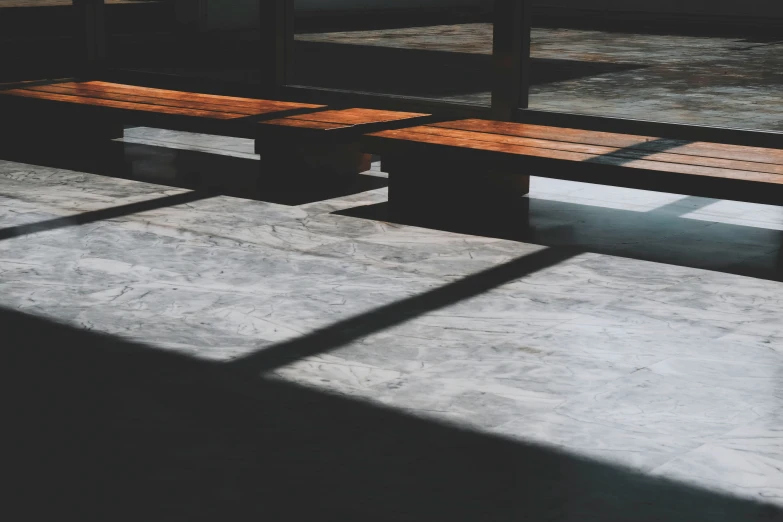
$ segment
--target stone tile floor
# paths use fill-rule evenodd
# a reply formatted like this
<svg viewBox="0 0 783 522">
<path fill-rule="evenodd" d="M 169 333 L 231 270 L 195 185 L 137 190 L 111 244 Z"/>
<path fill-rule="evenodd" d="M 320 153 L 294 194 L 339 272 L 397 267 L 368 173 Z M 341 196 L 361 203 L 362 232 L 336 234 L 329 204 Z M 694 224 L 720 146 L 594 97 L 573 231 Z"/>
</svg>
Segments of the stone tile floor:
<svg viewBox="0 0 783 522">
<path fill-rule="evenodd" d="M 350 191 L 295 200 L 252 192 L 257 163 L 250 141 L 139 128 L 126 130 L 122 165 L 26 160 L 5 153 L 0 163 L 0 309 L 10 363 L 8 380 L 21 407 L 8 424 L 23 431 L 17 451 L 33 490 L 55 491 L 47 507 L 122 520 L 214 520 L 213 516 L 248 517 L 401 520 L 781 520 L 783 516 L 783 260 L 783 208 L 533 178 L 529 202 L 513 222 L 406 224 L 384 221 L 386 185 L 377 163 Z M 215 373 L 202 380 L 183 371 L 194 360 Z M 222 195 L 200 191 L 218 185 Z"/>
<path fill-rule="evenodd" d="M 697 36 L 656 34 L 635 34 L 632 28 L 625 32 L 533 27 L 530 108 L 553 111 L 691 124 L 782 131 L 783 124 L 783 33 L 777 38 Z M 492 47 L 492 24 L 460 24 L 392 29 L 299 34 L 297 73 L 305 84 L 376 91 L 488 105 L 490 100 L 490 56 Z M 331 74 L 348 55 L 352 63 L 364 63 L 359 75 Z M 377 72 L 372 64 L 377 60 L 384 65 Z"/>
</svg>

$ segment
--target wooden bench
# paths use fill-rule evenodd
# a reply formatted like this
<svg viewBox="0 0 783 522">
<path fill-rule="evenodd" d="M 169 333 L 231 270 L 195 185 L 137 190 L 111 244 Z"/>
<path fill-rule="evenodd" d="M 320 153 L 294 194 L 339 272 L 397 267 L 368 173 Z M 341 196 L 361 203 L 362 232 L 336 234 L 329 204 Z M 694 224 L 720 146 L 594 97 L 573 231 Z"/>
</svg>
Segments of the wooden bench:
<svg viewBox="0 0 783 522">
<path fill-rule="evenodd" d="M 96 154 L 100 145 L 123 136 L 123 125 L 134 125 L 255 139 L 256 150 L 261 156 L 262 171 L 285 172 L 287 176 L 274 176 L 277 180 L 293 184 L 302 183 L 302 177 L 327 182 L 335 176 L 349 176 L 369 169 L 370 155 L 360 151 L 358 141 L 362 133 L 425 122 L 428 115 L 423 114 L 364 109 L 329 110 L 322 105 L 193 93 L 97 81 L 66 80 L 51 82 L 29 82 L 0 88 L 0 110 L 3 116 L 0 127 L 4 127 L 4 142 L 14 141 L 16 145 L 43 148 L 57 147 L 74 151 Z"/>
<path fill-rule="evenodd" d="M 382 155 L 382 169 L 389 173 L 389 204 L 396 211 L 444 210 L 450 207 L 462 211 L 481 205 L 491 207 L 526 194 L 529 190 L 529 175 L 624 187 L 761 203 L 783 204 L 783 150 L 700 142 L 526 124 L 467 119 L 371 133 L 362 138 L 363 150 Z"/>
<path fill-rule="evenodd" d="M 261 118 L 272 118 L 313 111 L 326 108 L 320 105 L 191 93 L 97 81 L 60 81 L 56 82 L 33 82 L 0 89 L 0 107 L 3 111 L 3 126 L 34 140 L 44 138 L 80 142 L 122 137 L 122 125 L 138 125 L 249 138 L 254 138 L 254 124 Z"/>
<path fill-rule="evenodd" d="M 291 171 L 299 176 L 275 177 L 278 182 L 283 181 L 291 185 L 301 182 L 303 176 L 311 183 L 318 182 L 331 183 L 343 176 L 370 170 L 371 154 L 361 151 L 360 140 L 362 135 L 383 129 L 393 129 L 426 122 L 432 118 L 427 114 L 356 108 L 329 110 L 262 121 L 257 126 L 256 151 L 265 162 L 268 171 Z M 291 168 L 292 157 L 297 159 L 296 169 Z"/>
</svg>

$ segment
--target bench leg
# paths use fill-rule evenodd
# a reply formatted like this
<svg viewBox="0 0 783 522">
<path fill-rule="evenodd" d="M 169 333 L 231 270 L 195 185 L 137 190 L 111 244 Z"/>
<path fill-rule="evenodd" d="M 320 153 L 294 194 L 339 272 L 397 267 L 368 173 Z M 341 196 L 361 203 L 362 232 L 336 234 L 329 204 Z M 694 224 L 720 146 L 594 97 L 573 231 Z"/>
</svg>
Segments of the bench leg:
<svg viewBox="0 0 783 522">
<path fill-rule="evenodd" d="M 518 204 L 522 196 L 529 194 L 529 176 L 515 172 L 493 169 L 487 164 L 462 162 L 449 159 L 440 159 L 393 155 L 382 157 L 381 169 L 389 174 L 389 206 L 392 213 L 398 215 L 419 215 L 449 213 L 463 214 L 467 212 L 477 211 L 493 213 L 506 210 Z"/>
<path fill-rule="evenodd" d="M 330 186 L 336 183 L 350 183 L 358 174 L 371 169 L 371 155 L 362 153 L 357 143 L 325 143 L 284 145 L 270 143 L 265 140 L 256 140 L 256 153 L 261 156 L 261 185 L 265 186 L 301 190 Z"/>
</svg>

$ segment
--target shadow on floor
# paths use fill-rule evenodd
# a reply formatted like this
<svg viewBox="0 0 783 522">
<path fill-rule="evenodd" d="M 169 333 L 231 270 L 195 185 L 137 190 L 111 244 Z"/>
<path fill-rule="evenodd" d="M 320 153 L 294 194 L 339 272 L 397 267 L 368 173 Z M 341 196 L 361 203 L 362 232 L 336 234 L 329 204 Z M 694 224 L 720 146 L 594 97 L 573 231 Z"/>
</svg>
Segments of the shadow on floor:
<svg viewBox="0 0 783 522">
<path fill-rule="evenodd" d="M 298 205 L 340 197 L 385 187 L 387 182 L 386 178 L 371 176 L 357 176 L 335 183 L 313 183 L 297 190 L 261 186 L 259 179 L 262 174 L 259 159 L 125 142 L 109 142 L 99 151 L 92 148 L 88 154 L 80 154 L 70 150 L 57 150 L 48 146 L 44 155 L 38 143 L 31 149 L 9 149 L 0 145 L 0 159 L 46 167 L 57 168 L 188 189 L 213 196 L 222 195 L 252 199 L 286 205 Z"/>
<path fill-rule="evenodd" d="M 401 216 L 391 213 L 387 203 L 350 208 L 337 213 L 342 215 L 551 246 L 565 247 L 591 252 L 735 274 L 783 282 L 783 232 L 764 228 L 693 220 L 682 215 L 715 202 L 708 198 L 689 198 L 649 212 L 640 212 L 533 198 L 521 198 L 516 206 L 510 208 L 472 209 L 454 214 L 437 211 L 426 214 Z M 52 151 L 44 159 L 38 151 L 3 151 L 0 155 L 2 159 L 194 190 L 196 198 L 223 195 L 287 205 L 300 205 L 382 188 L 388 185 L 388 179 L 369 175 L 358 176 L 339 186 L 312 187 L 305 191 L 275 191 L 258 187 L 259 162 L 255 159 L 130 143 L 113 142 L 101 157 L 75 157 L 67 151 L 59 155 Z M 10 236 L 24 231 L 15 229 L 2 232 Z M 103 214 L 92 216 L 99 220 Z"/>
<path fill-rule="evenodd" d="M 33 521 L 74 518 L 121 521 L 307 520 L 448 521 L 506 520 L 680 522 L 778 521 L 783 514 L 779 509 L 721 495 L 536 446 L 470 431 L 272 379 L 232 377 L 215 366 L 107 336 L 76 329 L 15 311 L 0 309 L 5 361 L 3 365 L 5 428 L 11 452 L 3 467 L 11 479 L 12 502 L 5 505 L 18 521 Z"/>
<path fill-rule="evenodd" d="M 512 240 L 554 247 L 567 247 L 595 253 L 716 271 L 783 282 L 783 231 L 724 223 L 714 223 L 687 218 L 683 215 L 715 202 L 706 198 L 691 198 L 647 212 L 626 210 L 533 198 L 520 198 L 517 205 L 502 207 L 464 209 L 460 212 L 445 213 L 435 210 L 416 214 L 393 212 L 387 203 L 356 207 L 336 212 L 342 215 L 435 229 L 458 233 Z"/>
</svg>

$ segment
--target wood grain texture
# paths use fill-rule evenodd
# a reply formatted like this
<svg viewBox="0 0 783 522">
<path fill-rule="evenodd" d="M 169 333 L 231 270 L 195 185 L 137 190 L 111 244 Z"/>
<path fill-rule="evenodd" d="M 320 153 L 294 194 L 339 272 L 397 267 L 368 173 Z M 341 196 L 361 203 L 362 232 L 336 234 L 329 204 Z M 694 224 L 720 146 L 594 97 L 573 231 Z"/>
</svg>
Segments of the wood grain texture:
<svg viewBox="0 0 783 522">
<path fill-rule="evenodd" d="M 620 148 L 634 147 L 643 150 L 659 150 L 661 146 L 659 137 L 643 136 L 546 126 L 473 119 L 437 123 L 430 126 L 451 129 L 481 132 L 493 134 L 606 146 Z M 691 142 L 681 141 L 681 145 L 673 146 L 679 140 L 667 140 L 674 144 L 667 151 L 682 154 L 746 161 L 779 164 L 783 164 L 783 150 L 703 142 Z"/>
<path fill-rule="evenodd" d="M 290 117 L 291 119 L 304 120 L 351 125 L 357 125 L 388 122 L 417 118 L 428 116 L 429 114 L 356 108 L 351 109 L 337 110 L 328 110 L 315 113 L 293 116 Z"/>
<path fill-rule="evenodd" d="M 247 117 L 245 114 L 212 111 L 157 105 L 110 100 L 52 93 L 23 89 L 0 91 L 0 96 L 7 97 L 12 96 L 56 102 L 60 102 L 77 105 L 129 111 L 156 113 L 170 115 L 185 116 L 218 120 L 227 120 Z"/>
<path fill-rule="evenodd" d="M 371 152 L 380 152 L 374 147 L 382 144 L 384 140 L 397 141 L 435 146 L 441 151 L 457 155 L 466 151 L 471 151 L 504 155 L 506 160 L 516 157 L 537 158 L 561 162 L 572 162 L 576 168 L 582 163 L 593 167 L 600 165 L 610 167 L 622 167 L 627 174 L 629 187 L 633 185 L 633 173 L 635 169 L 658 172 L 665 172 L 695 176 L 739 180 L 783 185 L 783 176 L 774 174 L 736 169 L 719 168 L 651 160 L 630 158 L 618 164 L 617 157 L 590 153 L 551 149 L 510 143 L 444 136 L 419 132 L 420 128 L 415 127 L 410 129 L 390 130 L 370 134 L 364 139 Z M 483 158 L 490 159 L 488 155 L 482 155 Z M 403 147 L 397 147 L 398 152 Z"/>
<path fill-rule="evenodd" d="M 100 89 L 96 90 L 58 85 L 47 85 L 26 87 L 25 89 L 29 90 L 89 98 L 93 98 L 126 102 L 175 107 L 208 111 L 213 112 L 225 112 L 245 115 L 249 116 L 279 111 L 277 107 L 271 102 L 258 107 L 248 107 L 243 104 L 219 104 L 189 99 L 183 96 L 182 99 L 168 99 L 152 97 L 141 95 L 127 94 L 110 92 Z"/>
<path fill-rule="evenodd" d="M 612 158 L 619 164 L 627 160 L 638 160 L 642 159 L 672 163 L 758 172 L 783 175 L 783 161 L 779 164 L 723 159 L 710 156 L 701 156 L 668 152 L 656 152 L 651 148 L 631 147 L 621 148 L 572 142 L 568 142 L 540 139 L 459 130 L 429 126 L 418 126 L 407 129 L 411 132 L 486 142 L 516 145 L 589 154 L 599 157 Z"/>
<path fill-rule="evenodd" d="M 165 99 L 185 99 L 202 101 L 212 103 L 233 105 L 238 104 L 250 108 L 256 108 L 263 110 L 270 108 L 277 110 L 308 109 L 317 109 L 326 107 L 322 105 L 271 100 L 262 100 L 232 96 L 214 95 L 136 86 L 99 81 L 90 81 L 88 82 L 74 82 L 70 84 L 79 88 L 92 90 L 99 88 L 107 92 L 111 92 L 140 95 Z"/>
<path fill-rule="evenodd" d="M 276 119 L 259 122 L 259 125 L 263 126 L 284 127 L 315 130 L 331 130 L 342 129 L 347 126 L 343 124 L 306 120 L 302 120 L 291 118 L 279 118 L 281 119 Z"/>
</svg>

